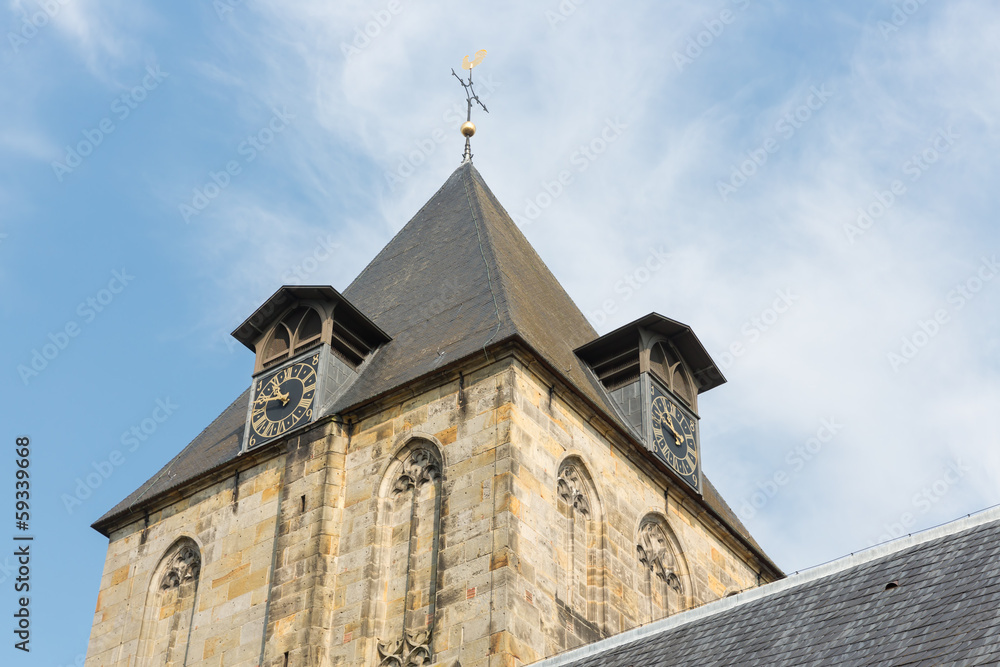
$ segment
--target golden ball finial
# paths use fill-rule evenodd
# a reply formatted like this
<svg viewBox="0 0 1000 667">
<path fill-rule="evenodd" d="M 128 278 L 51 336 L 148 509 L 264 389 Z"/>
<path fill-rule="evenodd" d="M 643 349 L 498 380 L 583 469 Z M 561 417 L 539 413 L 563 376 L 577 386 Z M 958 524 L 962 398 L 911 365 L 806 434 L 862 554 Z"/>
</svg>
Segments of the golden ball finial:
<svg viewBox="0 0 1000 667">
<path fill-rule="evenodd" d="M 461 127 L 461 134 L 466 137 L 471 137 L 475 134 L 476 130 L 475 124 L 470 121 L 466 121 Z"/>
</svg>

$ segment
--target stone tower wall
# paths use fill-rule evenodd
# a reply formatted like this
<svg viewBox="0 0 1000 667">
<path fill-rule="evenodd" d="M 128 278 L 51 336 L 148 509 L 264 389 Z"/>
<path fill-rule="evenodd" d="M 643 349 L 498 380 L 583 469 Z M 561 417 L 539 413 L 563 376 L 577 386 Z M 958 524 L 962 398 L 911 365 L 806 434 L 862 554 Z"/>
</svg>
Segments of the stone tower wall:
<svg viewBox="0 0 1000 667">
<path fill-rule="evenodd" d="M 111 534 L 88 650 L 86 667 L 132 667 L 150 662 L 140 654 L 150 651 L 149 633 L 165 610 L 149 608 L 162 585 L 158 571 L 164 556 L 179 538 L 188 537 L 198 546 L 198 570 L 192 617 L 179 619 L 177 630 L 165 629 L 169 644 L 186 649 L 186 665 L 226 665 L 249 667 L 258 664 L 272 555 L 283 459 L 273 459 L 244 472 L 238 481 L 238 496 L 234 496 L 235 476 L 221 481 L 148 516 L 148 528 L 140 513 L 135 522 Z"/>
<path fill-rule="evenodd" d="M 737 543 L 675 491 L 666 493 L 662 476 L 638 456 L 624 451 L 598 430 L 600 421 L 557 387 L 553 389 L 525 356 L 512 353 L 439 386 L 415 387 L 408 399 L 388 399 L 352 424 L 325 421 L 273 451 L 274 457 L 239 473 L 224 479 L 166 507 L 111 534 L 86 667 L 143 667 L 151 652 L 167 646 L 182 647 L 190 667 L 305 667 L 393 665 L 430 657 L 430 662 L 474 667 L 521 665 L 758 583 Z M 198 547 L 197 577 L 175 588 L 164 559 L 178 538 L 186 536 Z"/>
<path fill-rule="evenodd" d="M 759 584 L 751 555 L 690 501 L 680 502 L 681 493 L 647 462 L 609 441 L 587 417 L 521 364 L 516 367 L 511 429 L 512 513 L 510 520 L 517 561 L 511 573 L 510 612 L 514 618 L 512 643 L 521 665 L 663 617 L 662 603 L 651 611 L 645 588 L 648 577 L 667 594 L 659 596 L 671 614 Z M 667 540 L 652 573 L 639 556 L 643 522 L 656 519 Z M 572 527 L 587 540 L 573 540 L 576 554 L 568 554 L 570 514 L 579 514 L 582 508 L 587 516 Z M 567 511 L 575 501 L 580 507 Z"/>
</svg>

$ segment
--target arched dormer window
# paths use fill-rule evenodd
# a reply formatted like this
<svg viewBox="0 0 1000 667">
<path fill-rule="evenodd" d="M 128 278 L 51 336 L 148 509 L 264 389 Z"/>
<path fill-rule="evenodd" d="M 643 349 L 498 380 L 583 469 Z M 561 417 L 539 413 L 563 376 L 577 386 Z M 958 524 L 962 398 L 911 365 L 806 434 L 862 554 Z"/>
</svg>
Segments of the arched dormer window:
<svg viewBox="0 0 1000 667">
<path fill-rule="evenodd" d="M 265 347 L 262 364 L 265 369 L 278 364 L 283 361 L 316 344 L 321 340 L 322 330 L 322 321 L 319 314 L 312 307 L 300 306 L 287 314 L 273 329 Z"/>
<path fill-rule="evenodd" d="M 650 368 L 667 386 L 669 390 L 679 397 L 690 407 L 696 409 L 697 388 L 690 374 L 678 356 L 668 344 L 659 341 L 652 348 L 650 355 Z"/>
</svg>

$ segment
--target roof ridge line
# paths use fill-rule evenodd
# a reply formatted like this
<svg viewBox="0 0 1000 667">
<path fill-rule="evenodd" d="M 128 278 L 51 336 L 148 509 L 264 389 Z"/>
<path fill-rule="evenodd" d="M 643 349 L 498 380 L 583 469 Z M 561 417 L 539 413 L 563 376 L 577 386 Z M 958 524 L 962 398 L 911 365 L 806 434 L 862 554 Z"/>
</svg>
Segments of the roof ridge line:
<svg viewBox="0 0 1000 667">
<path fill-rule="evenodd" d="M 831 575 L 940 538 L 956 534 L 1000 520 L 1000 504 L 938 526 L 884 543 L 796 573 L 780 580 L 711 602 L 699 607 L 626 631 L 605 639 L 532 663 L 532 667 L 559 667 L 599 655 L 641 639 L 661 634 L 697 621 L 723 613 L 757 600 L 768 597 Z"/>
<path fill-rule="evenodd" d="M 142 501 L 145 494 L 156 485 L 156 483 L 162 476 L 170 471 L 173 466 L 182 456 L 190 445 L 213 427 L 217 423 L 222 419 L 229 407 L 240 400 L 252 388 L 252 384 L 247 389 L 243 390 L 237 398 L 204 428 L 172 457 L 167 461 L 154 477 L 153 477 L 135 491 L 140 491 L 139 496 L 123 510 L 131 514 L 134 507 Z M 169 487 L 153 495 L 158 495 L 171 489 L 173 487 Z"/>
<path fill-rule="evenodd" d="M 503 204 L 496 196 L 485 182 L 481 175 L 470 162 L 472 179 L 480 189 L 482 196 L 497 213 L 509 221 L 512 233 L 523 241 L 526 250 L 532 254 L 533 258 L 548 275 L 551 279 L 550 283 L 556 287 L 561 297 L 565 298 L 580 315 L 584 324 L 590 328 L 593 337 L 597 337 L 598 333 L 582 310 L 555 275 L 521 228 L 514 220 Z M 501 275 L 501 282 L 505 299 L 508 298 L 508 283 L 506 274 L 500 269 L 499 259 L 494 258 Z M 509 316 L 512 322 L 519 326 L 520 322 L 515 319 L 516 310 L 509 308 Z M 482 206 L 477 198 L 476 203 L 482 215 Z"/>
<path fill-rule="evenodd" d="M 482 213 L 482 208 L 479 204 L 478 199 L 474 199 L 470 191 L 469 183 L 466 176 L 471 173 L 472 163 L 471 161 L 463 163 L 462 167 L 469 166 L 463 170 L 461 177 L 472 217 L 476 227 L 478 244 L 480 249 L 487 275 L 488 284 L 493 300 L 497 321 L 497 328 L 483 344 L 482 349 L 486 355 L 486 348 L 493 340 L 504 326 L 499 310 L 499 305 L 496 292 L 493 286 L 493 280 L 489 261 L 486 257 L 486 251 L 482 238 L 484 230 L 488 238 L 490 253 L 493 263 L 496 268 L 498 286 L 504 297 L 505 310 L 509 319 L 513 319 L 506 292 L 503 285 L 502 278 L 503 273 L 500 269 L 496 254 L 491 246 L 492 238 L 487 230 L 481 229 L 486 226 L 480 224 L 480 220 L 486 221 Z"/>
<path fill-rule="evenodd" d="M 230 402 L 228 406 L 205 427 L 162 466 L 155 476 L 147 480 L 128 496 L 103 513 L 100 517 L 91 524 L 92 528 L 107 518 L 112 518 L 111 513 L 135 493 L 139 493 L 138 497 L 126 507 L 119 511 L 116 516 L 121 515 L 127 512 L 132 515 L 134 506 L 144 500 L 143 496 L 154 487 L 157 481 L 172 468 L 193 443 L 199 439 L 221 420 L 229 409 L 243 398 L 252 388 L 253 383 L 246 389 L 242 390 L 237 398 Z M 168 487 L 155 493 L 151 498 L 155 498 L 174 489 L 176 487 Z"/>
</svg>

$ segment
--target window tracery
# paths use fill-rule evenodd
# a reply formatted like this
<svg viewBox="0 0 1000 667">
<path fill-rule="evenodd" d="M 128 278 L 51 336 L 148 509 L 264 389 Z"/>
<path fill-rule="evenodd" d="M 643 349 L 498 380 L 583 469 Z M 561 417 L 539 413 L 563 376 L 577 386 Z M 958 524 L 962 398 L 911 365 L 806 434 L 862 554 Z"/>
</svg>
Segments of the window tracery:
<svg viewBox="0 0 1000 667">
<path fill-rule="evenodd" d="M 154 573 L 146 599 L 136 663 L 145 667 L 176 667 L 184 664 L 195 605 L 202 561 L 199 548 L 191 538 L 181 538 L 166 551 Z"/>
<path fill-rule="evenodd" d="M 559 560 L 562 564 L 559 598 L 563 598 L 562 602 L 580 618 L 599 626 L 601 613 L 603 568 L 601 515 L 597 503 L 596 491 L 592 487 L 592 482 L 581 460 L 569 457 L 559 468 L 556 489 L 558 508 L 562 523 L 561 552 Z"/>
<path fill-rule="evenodd" d="M 291 311 L 275 325 L 265 346 L 262 358 L 263 367 L 268 368 L 294 356 L 320 341 L 322 334 L 322 319 L 316 310 L 308 306 L 299 306 Z"/>
<path fill-rule="evenodd" d="M 436 601 L 442 494 L 442 465 L 440 457 L 430 443 L 418 441 L 415 445 L 404 449 L 389 467 L 383 480 L 380 496 L 383 537 L 381 576 L 376 648 L 380 667 L 407 667 L 431 664 Z"/>
<path fill-rule="evenodd" d="M 647 622 L 670 615 L 684 609 L 683 565 L 670 539 L 670 530 L 663 518 L 654 514 L 646 516 L 640 524 L 637 536 L 636 552 L 640 567 L 644 612 Z"/>
</svg>

